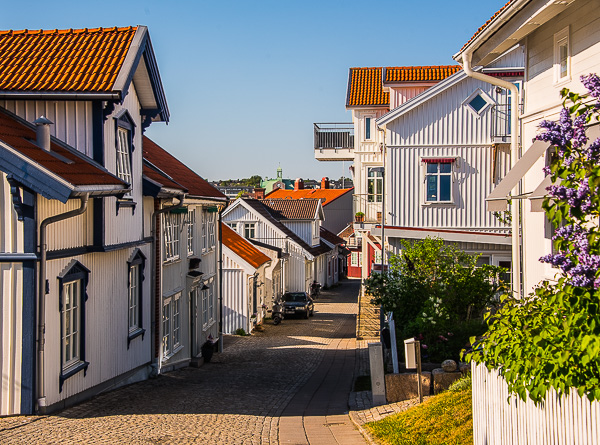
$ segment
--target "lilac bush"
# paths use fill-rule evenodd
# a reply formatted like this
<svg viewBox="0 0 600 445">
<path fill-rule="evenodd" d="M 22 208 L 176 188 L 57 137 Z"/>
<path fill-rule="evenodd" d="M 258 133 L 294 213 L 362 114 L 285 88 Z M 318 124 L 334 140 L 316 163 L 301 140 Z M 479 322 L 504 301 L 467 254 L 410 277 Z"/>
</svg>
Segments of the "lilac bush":
<svg viewBox="0 0 600 445">
<path fill-rule="evenodd" d="M 521 299 L 506 294 L 501 300 L 502 305 L 496 313 L 487 315 L 488 332 L 479 339 L 472 338 L 473 351 L 466 357 L 500 371 L 508 384 L 509 391 L 541 403 L 550 387 L 565 395 L 575 388 L 580 396 L 586 395 L 590 400 L 600 400 L 600 149 L 600 138 L 590 141 L 585 127 L 600 120 L 600 78 L 594 74 L 580 78 L 588 91 L 584 96 L 562 89 L 563 106 L 558 122 L 545 121 L 540 124 L 540 133 L 535 139 L 547 142 L 556 149 L 556 154 L 544 171 L 553 178 L 543 207 L 554 228 L 553 253 L 543 256 L 540 261 L 550 264 L 560 270 L 555 280 L 544 280 L 537 286 L 532 294 Z"/>
</svg>

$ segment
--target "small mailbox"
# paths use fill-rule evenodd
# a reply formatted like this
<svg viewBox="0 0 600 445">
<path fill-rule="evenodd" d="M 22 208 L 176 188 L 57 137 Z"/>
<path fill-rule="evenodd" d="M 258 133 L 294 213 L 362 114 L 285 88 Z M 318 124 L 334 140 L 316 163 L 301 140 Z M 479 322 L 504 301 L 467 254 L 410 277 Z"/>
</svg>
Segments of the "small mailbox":
<svg viewBox="0 0 600 445">
<path fill-rule="evenodd" d="M 417 355 L 419 352 L 420 342 L 413 338 L 404 340 L 405 358 L 405 365 L 407 369 L 417 369 Z"/>
</svg>

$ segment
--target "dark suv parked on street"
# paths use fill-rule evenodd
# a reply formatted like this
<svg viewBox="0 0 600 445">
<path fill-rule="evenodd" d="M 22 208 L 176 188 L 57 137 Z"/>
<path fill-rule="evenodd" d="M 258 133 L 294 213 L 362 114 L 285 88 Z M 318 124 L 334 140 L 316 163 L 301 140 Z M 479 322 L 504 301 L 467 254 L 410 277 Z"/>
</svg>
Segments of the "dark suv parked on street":
<svg viewBox="0 0 600 445">
<path fill-rule="evenodd" d="M 296 314 L 302 314 L 307 319 L 314 314 L 314 305 L 313 301 L 306 292 L 287 292 L 282 296 L 283 304 L 283 310 L 284 316 Z"/>
</svg>

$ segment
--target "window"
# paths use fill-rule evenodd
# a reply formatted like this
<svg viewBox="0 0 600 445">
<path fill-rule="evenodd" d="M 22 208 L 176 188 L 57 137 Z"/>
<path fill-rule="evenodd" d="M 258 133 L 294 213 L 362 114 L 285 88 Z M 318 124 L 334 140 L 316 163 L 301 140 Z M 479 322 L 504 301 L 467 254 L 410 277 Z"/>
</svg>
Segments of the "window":
<svg viewBox="0 0 600 445">
<path fill-rule="evenodd" d="M 128 261 L 128 348 L 132 340 L 138 336 L 142 336 L 142 341 L 145 331 L 142 325 L 142 286 L 144 278 L 145 257 L 139 249 L 136 249 Z"/>
<path fill-rule="evenodd" d="M 85 375 L 89 363 L 85 361 L 85 302 L 87 298 L 87 286 L 89 274 L 89 270 L 76 260 L 72 260 L 64 271 L 59 277 L 59 299 L 61 350 L 61 374 L 59 380 L 59 391 L 62 391 L 62 387 L 65 380 L 83 370 Z"/>
<path fill-rule="evenodd" d="M 381 250 L 375 250 L 374 255 L 374 262 L 377 264 L 382 264 L 382 254 Z"/>
<path fill-rule="evenodd" d="M 203 328 L 207 327 L 210 320 L 209 311 L 209 304 L 212 305 L 210 301 L 212 298 L 212 294 L 211 285 L 210 287 L 205 284 L 202 288 L 202 320 Z"/>
<path fill-rule="evenodd" d="M 556 84 L 564 81 L 570 80 L 570 57 L 569 34 L 569 27 L 567 27 L 554 35 L 554 67 L 555 73 L 554 78 Z"/>
<path fill-rule="evenodd" d="M 188 256 L 193 255 L 194 253 L 194 243 L 195 245 L 194 235 L 196 228 L 196 209 L 192 210 L 188 210 L 187 219 L 187 252 Z"/>
<path fill-rule="evenodd" d="M 383 172 L 378 170 L 376 166 L 375 168 L 368 168 L 367 179 L 367 184 L 368 202 L 382 202 L 383 192 Z"/>
<path fill-rule="evenodd" d="M 181 298 L 182 292 L 177 292 L 176 294 L 164 299 L 162 311 L 162 340 L 163 358 L 168 358 L 179 351 L 181 348 Z"/>
<path fill-rule="evenodd" d="M 202 214 L 201 236 L 202 244 L 202 250 L 203 252 L 207 250 L 208 248 L 208 236 L 207 221 L 208 213 L 205 211 L 203 211 Z"/>
<path fill-rule="evenodd" d="M 207 214 L 208 218 L 208 248 L 211 249 L 215 247 L 216 246 L 215 229 L 215 222 L 216 218 L 215 217 L 215 213 L 209 213 Z"/>
<path fill-rule="evenodd" d="M 129 185 L 133 185 L 132 164 L 132 153 L 134 149 L 133 142 L 133 136 L 135 128 L 134 122 L 127 110 L 123 109 L 115 116 L 115 134 L 116 164 L 116 172 L 118 177 Z M 131 198 L 131 191 L 125 196 Z"/>
<path fill-rule="evenodd" d="M 452 202 L 452 166 L 454 159 L 422 159 L 426 166 L 425 184 L 426 194 L 425 198 L 426 202 Z"/>
<path fill-rule="evenodd" d="M 366 119 L 365 117 L 365 138 L 366 140 L 370 140 L 371 138 L 371 123 L 372 119 L 371 117 L 367 117 Z"/>
<path fill-rule="evenodd" d="M 180 241 L 179 218 L 179 214 L 168 213 L 163 215 L 164 254 L 164 261 L 173 261 L 179 258 L 180 250 Z"/>
<path fill-rule="evenodd" d="M 494 104 L 494 100 L 487 94 L 480 89 L 476 89 L 467 99 L 465 99 L 461 105 L 466 106 L 467 110 L 477 117 L 478 117 L 490 106 Z"/>
<path fill-rule="evenodd" d="M 354 267 L 358 267 L 359 265 L 359 252 L 352 252 L 351 255 L 351 266 Z"/>
<path fill-rule="evenodd" d="M 251 239 L 255 238 L 255 223 L 245 223 L 244 226 L 244 237 L 247 239 Z"/>
</svg>

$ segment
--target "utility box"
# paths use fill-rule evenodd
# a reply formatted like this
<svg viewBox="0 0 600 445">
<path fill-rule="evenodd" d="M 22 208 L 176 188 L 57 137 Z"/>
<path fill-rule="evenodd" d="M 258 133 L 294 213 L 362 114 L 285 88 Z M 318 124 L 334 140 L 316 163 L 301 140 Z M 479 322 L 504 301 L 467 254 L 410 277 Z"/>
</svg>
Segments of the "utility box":
<svg viewBox="0 0 600 445">
<path fill-rule="evenodd" d="M 386 404 L 385 381 L 383 361 L 383 352 L 381 342 L 369 343 L 368 346 L 370 366 L 373 405 L 377 406 Z"/>
<path fill-rule="evenodd" d="M 405 365 L 407 369 L 417 369 L 417 358 L 418 348 L 421 343 L 413 338 L 404 340 L 405 360 Z"/>
</svg>

